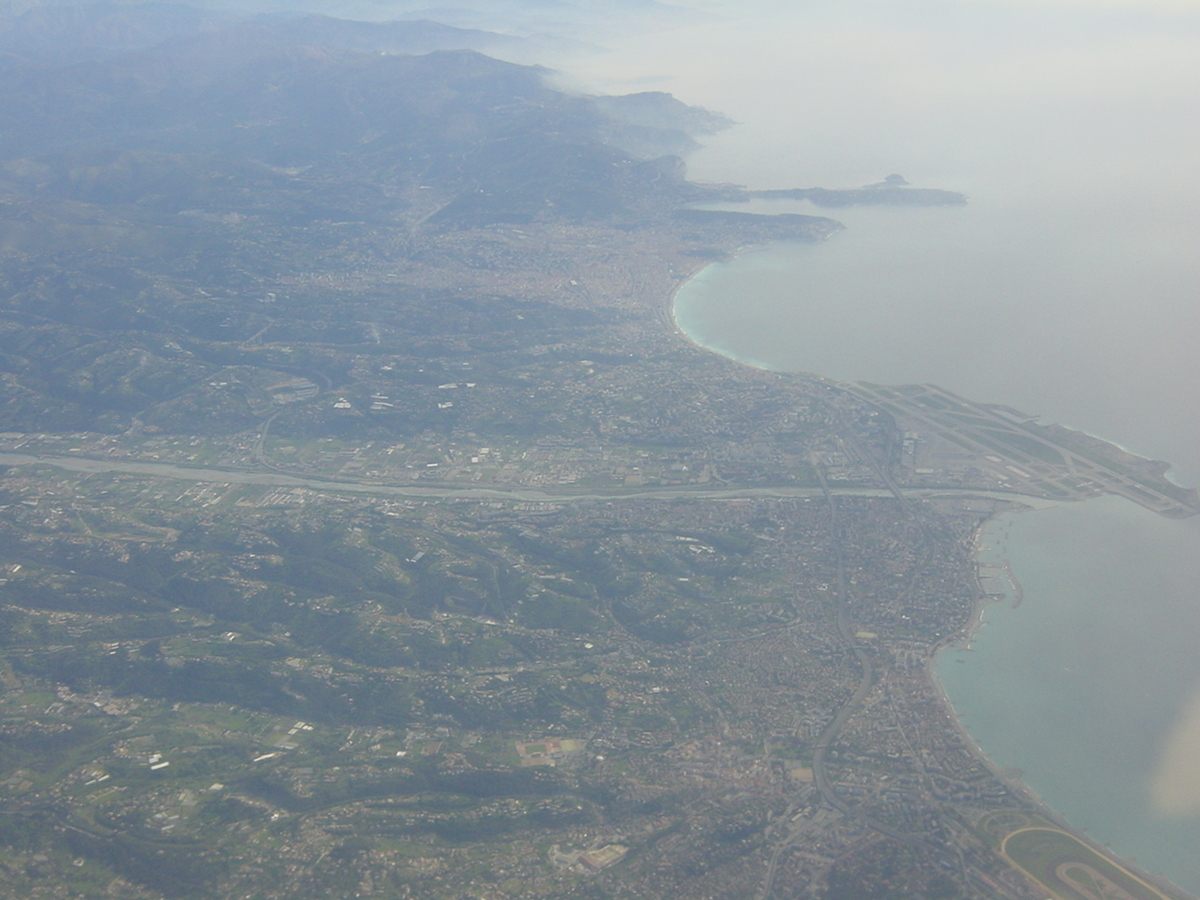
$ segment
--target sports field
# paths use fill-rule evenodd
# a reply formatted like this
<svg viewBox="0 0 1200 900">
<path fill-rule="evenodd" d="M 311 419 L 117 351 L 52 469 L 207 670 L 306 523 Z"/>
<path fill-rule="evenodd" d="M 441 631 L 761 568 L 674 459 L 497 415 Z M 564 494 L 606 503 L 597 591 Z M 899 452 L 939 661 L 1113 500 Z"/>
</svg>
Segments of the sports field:
<svg viewBox="0 0 1200 900">
<path fill-rule="evenodd" d="M 1011 831 L 1000 841 L 999 852 L 1010 862 L 1033 878 L 1060 900 L 1169 900 L 1163 894 L 1113 860 L 1095 851 L 1067 832 L 1052 827 L 1028 826 Z"/>
</svg>

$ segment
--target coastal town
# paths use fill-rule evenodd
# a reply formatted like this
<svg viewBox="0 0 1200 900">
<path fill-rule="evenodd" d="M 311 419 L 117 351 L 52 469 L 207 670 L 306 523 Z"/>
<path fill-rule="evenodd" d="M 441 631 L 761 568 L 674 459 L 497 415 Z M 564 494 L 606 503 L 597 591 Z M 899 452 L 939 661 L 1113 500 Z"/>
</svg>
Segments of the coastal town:
<svg viewBox="0 0 1200 900">
<path fill-rule="evenodd" d="M 601 100 L 557 91 L 540 71 L 457 48 L 418 56 L 361 49 L 397 32 L 369 22 L 349 31 L 321 21 L 332 49 L 297 46 L 283 22 L 252 22 L 231 41 L 202 32 L 97 66 L 21 68 L 0 103 L 24 131 L 0 148 L 0 255 L 0 891 L 12 897 L 147 899 L 371 897 L 383 900 L 746 900 L 1187 900 L 1187 894 L 1078 834 L 1009 772 L 997 771 L 964 731 L 933 674 L 938 651 L 969 639 L 986 603 L 1013 601 L 1017 586 L 977 560 L 979 528 L 998 513 L 1114 494 L 1172 518 L 1200 511 L 1196 495 L 1165 478 L 1166 467 L 1091 437 L 927 385 L 869 386 L 749 367 L 696 345 L 674 325 L 672 298 L 702 268 L 769 241 L 826 241 L 842 227 L 824 216 L 763 215 L 702 209 L 746 191 L 689 182 L 677 156 L 628 151 L 612 135 L 677 142 L 712 115 L 655 92 Z M 962 203 L 952 191 L 915 192 L 891 177 L 884 191 L 803 189 L 824 203 Z"/>
<path fill-rule="evenodd" d="M 1135 489 L 1164 515 L 1195 511 L 1149 464 L 1053 431 L 958 400 L 980 423 L 955 432 L 915 399 L 945 392 L 872 389 L 745 369 L 659 329 L 632 358 L 575 349 L 524 355 L 498 377 L 478 362 L 449 382 L 450 365 L 386 358 L 353 368 L 362 385 L 329 389 L 244 366 L 210 375 L 199 389 L 220 399 L 233 384 L 263 424 L 220 438 L 147 425 L 116 435 L 84 431 L 0 433 L 6 505 L 4 590 L 10 651 L 5 716 L 64 748 L 18 767 L 4 783 L 11 810 L 72 834 L 78 847 L 36 862 L 72 884 L 105 870 L 156 889 L 144 860 L 162 851 L 178 863 L 170 878 L 202 887 L 218 857 L 225 891 L 249 890 L 268 877 L 280 897 L 350 886 L 404 896 L 559 897 L 602 884 L 611 895 L 663 896 L 683 885 L 703 896 L 733 896 L 752 883 L 760 896 L 860 897 L 869 889 L 919 889 L 931 895 L 1032 898 L 1028 873 L 1005 859 L 978 823 L 1002 811 L 1035 817 L 1058 835 L 1066 826 L 985 761 L 959 725 L 931 674 L 936 651 L 966 634 L 980 605 L 1005 595 L 995 578 L 981 580 L 973 554 L 978 526 L 1000 510 Z M 285 421 L 372 414 L 362 396 L 379 405 L 403 397 L 461 417 L 396 441 L 303 435 Z M 529 402 L 531 386 L 553 434 L 498 435 L 485 417 L 516 420 Z M 667 288 L 644 293 L 645 314 L 658 321 Z M 593 298 L 630 293 L 574 279 Z M 76 763 L 82 739 L 102 750 Z M 1165 885 L 1147 897 L 1182 897 Z M 562 425 L 588 414 L 586 429 Z"/>
</svg>

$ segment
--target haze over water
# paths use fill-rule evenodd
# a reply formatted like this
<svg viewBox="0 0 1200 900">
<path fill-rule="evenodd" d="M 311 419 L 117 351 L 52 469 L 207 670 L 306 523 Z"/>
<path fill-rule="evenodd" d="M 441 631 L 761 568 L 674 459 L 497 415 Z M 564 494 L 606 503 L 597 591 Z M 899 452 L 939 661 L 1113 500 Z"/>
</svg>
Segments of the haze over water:
<svg viewBox="0 0 1200 900">
<path fill-rule="evenodd" d="M 1200 169 L 1200 6 L 1189 2 L 852 2 L 704 6 L 710 17 L 640 38 L 573 68 L 604 90 L 658 89 L 729 114 L 741 122 L 688 161 L 693 178 L 762 187 L 856 187 L 897 171 L 917 185 L 963 190 L 972 202 L 963 209 L 831 211 L 849 228 L 821 246 L 777 244 L 708 269 L 681 293 L 675 310 L 680 325 L 699 342 L 754 364 L 885 383 L 933 382 L 976 400 L 998 402 L 1096 433 L 1144 454 L 1171 461 L 1179 483 L 1200 485 Z M 984 541 L 1009 559 L 1026 592 L 1021 608 L 991 607 L 971 653 L 944 653 L 938 669 L 965 724 L 999 765 L 1023 768 L 1028 783 L 1079 827 L 1195 893 L 1200 888 L 1200 590 L 1200 523 L 1164 521 L 1124 501 L 1109 499 L 996 520 Z M 663 76 L 628 82 L 629 72 Z M 808 206 L 771 208 L 823 214 Z"/>
</svg>

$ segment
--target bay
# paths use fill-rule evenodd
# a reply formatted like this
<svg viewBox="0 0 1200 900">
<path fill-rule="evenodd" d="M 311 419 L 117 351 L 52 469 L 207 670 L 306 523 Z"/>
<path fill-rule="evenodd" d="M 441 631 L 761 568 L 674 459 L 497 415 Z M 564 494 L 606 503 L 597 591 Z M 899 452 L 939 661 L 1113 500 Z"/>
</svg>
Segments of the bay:
<svg viewBox="0 0 1200 900">
<path fill-rule="evenodd" d="M 946 651 L 936 669 L 969 733 L 999 767 L 1024 770 L 1027 784 L 1070 821 L 1117 852 L 1194 893 L 1200 893 L 1200 765 L 1200 577 L 1200 520 L 1168 521 L 1117 497 L 999 518 L 988 527 L 983 541 L 1008 562 L 1025 591 L 1020 608 L 989 607 L 970 652 Z M 1069 322 L 1086 304 L 1070 309 L 1080 268 L 1009 278 L 994 260 L 1035 260 L 1043 245 L 1022 228 L 1008 231 L 977 205 L 963 209 L 851 210 L 848 230 L 819 245 L 779 243 L 706 268 L 675 297 L 675 322 L 696 342 L 751 365 L 882 383 L 934 382 L 976 400 L 1006 403 L 1119 440 L 1139 453 L 1188 459 L 1184 481 L 1197 473 L 1188 441 L 1197 426 L 1187 384 L 1178 387 L 1182 415 L 1164 417 L 1138 403 L 1136 390 L 1123 401 L 1101 338 L 1086 342 L 1075 328 L 1074 372 L 1063 378 L 1062 330 L 1045 327 L 1046 318 Z M 1109 317 L 1097 335 L 1134 335 L 1140 326 L 1133 315 L 1122 322 Z"/>
<path fill-rule="evenodd" d="M 751 364 L 879 383 L 935 383 L 977 401 L 1001 403 L 1111 439 L 1139 453 L 1171 462 L 1180 482 L 1200 485 L 1200 417 L 1197 407 L 1200 361 L 1193 336 L 1200 333 L 1200 308 L 1193 285 L 1200 284 L 1200 255 L 1172 264 L 1147 262 L 1143 250 L 1095 221 L 1079 220 L 1031 197 L 1024 209 L 992 204 L 977 196 L 964 208 L 839 210 L 836 217 L 849 227 L 820 245 L 778 243 L 703 270 L 676 298 L 676 323 L 698 342 Z M 767 203 L 756 208 L 818 212 L 808 205 Z M 1186 241 L 1191 229 L 1179 226 L 1171 240 Z"/>
<path fill-rule="evenodd" d="M 693 179 L 763 188 L 856 187 L 898 171 L 919 186 L 963 190 L 971 204 L 955 209 L 840 209 L 831 214 L 849 227 L 821 245 L 776 244 L 708 267 L 677 295 L 675 321 L 695 341 L 753 365 L 889 384 L 929 381 L 978 401 L 998 402 L 1102 436 L 1139 453 L 1169 461 L 1179 484 L 1200 486 L 1200 295 L 1200 116 L 1200 12 L 1193 3 L 1164 0 L 813 0 L 806 2 L 692 0 L 706 15 L 677 28 L 636 36 L 570 68 L 588 83 L 611 91 L 658 90 L 728 113 L 740 122 L 688 159 Z M 984 541 L 1008 558 L 1025 591 L 1021 607 L 991 606 L 969 653 L 945 655 L 939 666 L 957 712 L 998 765 L 1023 769 L 1028 783 L 1076 825 L 1194 893 L 1200 893 L 1195 847 L 1200 845 L 1200 676 L 1193 658 L 1200 643 L 1200 523 L 1162 520 L 1134 505 L 1110 498 L 995 520 Z M 762 204 L 742 209 L 823 213 L 809 205 Z"/>
<path fill-rule="evenodd" d="M 989 523 L 982 536 L 984 562 L 1009 561 L 1024 591 L 1021 605 L 1000 601 L 984 610 L 982 627 L 967 650 L 950 648 L 940 655 L 936 671 L 968 731 L 997 766 L 1024 768 L 1026 784 L 1069 821 L 1121 855 L 1195 893 L 1200 891 L 1200 768 L 1200 656 L 1195 652 L 1200 620 L 1195 590 L 1200 581 L 1200 559 L 1194 552 L 1200 533 L 1200 521 L 1169 521 L 1121 499 L 1105 498 L 1087 503 L 1001 516 Z"/>
</svg>

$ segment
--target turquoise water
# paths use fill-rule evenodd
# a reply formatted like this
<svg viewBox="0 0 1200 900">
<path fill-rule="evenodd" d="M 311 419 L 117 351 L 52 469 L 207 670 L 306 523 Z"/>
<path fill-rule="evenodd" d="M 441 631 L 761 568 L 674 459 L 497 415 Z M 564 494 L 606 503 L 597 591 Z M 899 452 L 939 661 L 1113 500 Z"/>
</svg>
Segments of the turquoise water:
<svg viewBox="0 0 1200 900">
<path fill-rule="evenodd" d="M 1200 582 L 1200 558 L 1195 555 L 1200 523 L 1169 521 L 1116 497 L 1081 504 L 1001 516 L 984 529 L 982 560 L 1008 558 L 1025 594 L 1019 608 L 1000 601 L 984 610 L 984 625 L 971 642 L 971 651 L 950 649 L 939 657 L 937 672 L 969 732 L 998 766 L 1024 768 L 1026 783 L 1073 824 L 1126 857 L 1195 893 L 1200 891 L 1200 805 L 1192 770 L 1171 764 L 1167 747 L 1174 736 L 1178 746 L 1182 722 L 1200 697 L 1200 609 L 1195 588 Z M 1184 741 L 1184 753 L 1197 760 L 1200 750 L 1194 739 Z"/>
<path fill-rule="evenodd" d="M 1076 264 L 1063 263 L 1049 272 L 997 264 L 1025 253 L 1039 258 L 1037 230 L 1022 234 L 970 207 L 965 210 L 847 211 L 848 230 L 821 245 L 777 244 L 703 271 L 676 296 L 676 323 L 697 342 L 753 365 L 884 383 L 933 382 L 977 400 L 1002 402 L 1097 433 L 1138 451 L 1180 463 L 1178 480 L 1194 485 L 1200 472 L 1200 418 L 1191 399 L 1197 379 L 1133 365 L 1111 349 L 1122 335 L 1143 355 L 1146 323 L 1161 314 L 1116 310 L 1098 327 L 1086 324 L 1087 290 L 1059 290 L 1074 280 L 1103 278 L 1087 271 L 1094 247 Z M 1073 823 L 1120 854 L 1197 894 L 1200 889 L 1200 645 L 1200 520 L 1168 521 L 1117 497 L 1000 517 L 986 527 L 986 554 L 1007 559 L 1025 592 L 1019 609 L 1003 603 L 989 606 L 969 652 L 950 650 L 939 659 L 938 673 L 968 730 L 999 767 L 1022 769 L 1028 785 Z M 1198 363 L 1178 349 L 1171 359 L 1187 372 Z"/>
<path fill-rule="evenodd" d="M 977 401 L 1002 403 L 1115 441 L 1143 455 L 1170 461 L 1180 482 L 1200 486 L 1200 419 L 1195 390 L 1200 381 L 1200 355 L 1194 347 L 1200 321 L 1195 285 L 1200 284 L 1200 253 L 1181 257 L 1170 264 L 1085 211 L 1006 205 L 977 188 L 968 207 L 940 209 L 849 209 L 835 212 L 848 228 L 819 245 L 777 243 L 705 269 L 676 296 L 677 324 L 696 341 L 733 357 L 762 366 L 886 384 L 933 382 Z M 1190 226 L 1160 223 L 1155 238 L 1173 244 L 1192 240 Z M 762 204 L 761 210 L 821 213 L 806 204 Z"/>
</svg>

